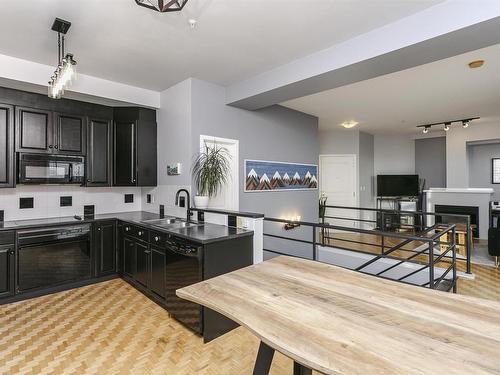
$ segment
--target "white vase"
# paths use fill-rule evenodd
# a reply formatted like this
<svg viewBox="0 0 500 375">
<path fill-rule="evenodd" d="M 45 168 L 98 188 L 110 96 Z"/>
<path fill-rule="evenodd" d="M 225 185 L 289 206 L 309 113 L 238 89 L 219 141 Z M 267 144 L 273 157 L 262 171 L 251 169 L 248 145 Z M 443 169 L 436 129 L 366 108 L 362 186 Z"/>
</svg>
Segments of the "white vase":
<svg viewBox="0 0 500 375">
<path fill-rule="evenodd" d="M 208 207 L 209 201 L 209 197 L 207 196 L 202 196 L 196 195 L 194 198 L 194 203 L 196 208 L 203 209 L 209 208 Z"/>
</svg>

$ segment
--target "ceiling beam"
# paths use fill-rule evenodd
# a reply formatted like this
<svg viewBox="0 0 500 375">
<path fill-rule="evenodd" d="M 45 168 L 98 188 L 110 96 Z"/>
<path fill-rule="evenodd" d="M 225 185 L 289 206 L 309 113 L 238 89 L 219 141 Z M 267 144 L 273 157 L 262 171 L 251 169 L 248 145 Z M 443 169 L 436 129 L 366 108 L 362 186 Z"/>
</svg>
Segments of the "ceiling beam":
<svg viewBox="0 0 500 375">
<path fill-rule="evenodd" d="M 99 98 L 103 98 L 107 104 L 129 104 L 155 108 L 160 108 L 160 94 L 159 92 L 107 80 L 88 75 L 78 74 L 77 79 L 66 93 L 64 97 L 94 102 Z M 55 67 L 0 54 L 0 82 L 6 87 L 30 91 L 47 93 L 47 84 L 49 79 L 53 74 Z"/>
<path fill-rule="evenodd" d="M 480 6 L 474 1 L 449 0 L 418 13 L 326 49 L 268 71 L 246 80 L 226 87 L 226 104 L 250 110 L 255 110 L 286 101 L 418 66 L 500 43 L 500 1 L 482 2 Z"/>
</svg>

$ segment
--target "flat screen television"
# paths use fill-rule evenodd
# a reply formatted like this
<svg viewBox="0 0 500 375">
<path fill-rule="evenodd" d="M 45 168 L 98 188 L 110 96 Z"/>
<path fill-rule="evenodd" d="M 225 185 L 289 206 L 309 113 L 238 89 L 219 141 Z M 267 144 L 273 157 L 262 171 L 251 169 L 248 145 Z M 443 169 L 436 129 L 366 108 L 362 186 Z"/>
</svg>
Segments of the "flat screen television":
<svg viewBox="0 0 500 375">
<path fill-rule="evenodd" d="M 419 196 L 419 179 L 418 175 L 377 175 L 377 195 L 381 197 L 394 197 Z"/>
</svg>

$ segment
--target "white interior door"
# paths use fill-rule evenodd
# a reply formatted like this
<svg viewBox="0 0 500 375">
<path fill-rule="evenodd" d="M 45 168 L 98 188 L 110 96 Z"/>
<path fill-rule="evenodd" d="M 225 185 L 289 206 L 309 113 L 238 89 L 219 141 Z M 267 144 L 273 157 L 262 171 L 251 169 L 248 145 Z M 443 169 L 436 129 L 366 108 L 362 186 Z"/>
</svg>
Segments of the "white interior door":
<svg viewBox="0 0 500 375">
<path fill-rule="evenodd" d="M 231 170 L 230 175 L 228 178 L 228 182 L 217 195 L 209 200 L 209 208 L 238 211 L 239 209 L 239 141 L 237 140 L 215 137 L 212 136 L 200 135 L 200 150 L 204 149 L 206 143 L 210 148 L 217 144 L 217 146 L 226 148 L 229 154 Z"/>
<path fill-rule="evenodd" d="M 352 154 L 346 155 L 320 155 L 320 191 L 328 196 L 327 205 L 356 207 L 358 206 L 357 169 L 357 162 L 356 155 Z M 332 216 L 346 218 L 359 218 L 359 213 L 357 210 L 337 209 L 327 209 L 326 216 Z M 359 227 L 358 223 L 354 220 L 325 219 L 329 224 L 347 227 Z"/>
</svg>

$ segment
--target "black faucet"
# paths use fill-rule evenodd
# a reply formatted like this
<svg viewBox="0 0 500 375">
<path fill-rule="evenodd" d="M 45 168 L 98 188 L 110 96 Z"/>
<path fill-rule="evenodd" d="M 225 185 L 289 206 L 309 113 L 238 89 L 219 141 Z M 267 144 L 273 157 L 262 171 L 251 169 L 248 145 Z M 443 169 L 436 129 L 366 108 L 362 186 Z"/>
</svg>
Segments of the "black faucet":
<svg viewBox="0 0 500 375">
<path fill-rule="evenodd" d="M 187 202 L 187 210 L 186 214 L 187 218 L 186 220 L 189 222 L 191 218 L 192 214 L 190 204 L 190 194 L 188 190 L 184 189 L 181 189 L 177 191 L 175 199 L 175 205 L 178 206 L 179 204 L 179 199 L 180 193 L 184 192 L 186 194 Z"/>
</svg>

